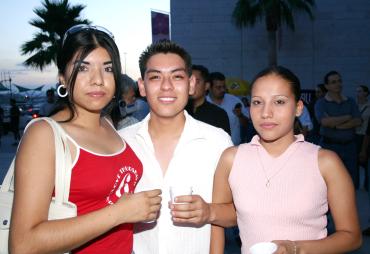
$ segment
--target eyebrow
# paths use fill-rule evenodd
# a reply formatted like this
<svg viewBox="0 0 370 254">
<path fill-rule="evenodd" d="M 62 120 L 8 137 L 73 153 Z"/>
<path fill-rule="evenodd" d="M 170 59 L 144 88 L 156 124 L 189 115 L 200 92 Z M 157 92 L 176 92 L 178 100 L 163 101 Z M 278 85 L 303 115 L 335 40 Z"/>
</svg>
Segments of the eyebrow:
<svg viewBox="0 0 370 254">
<path fill-rule="evenodd" d="M 73 63 L 75 64 L 79 64 L 78 63 L 89 65 L 91 63 L 86 61 L 81 60 L 77 60 Z M 107 62 L 103 62 L 103 66 L 104 65 L 112 64 L 112 61 L 105 61 Z"/>
<path fill-rule="evenodd" d="M 274 97 L 282 97 L 289 98 L 289 96 L 288 95 L 278 94 L 276 95 L 271 95 Z M 252 98 L 256 98 L 256 97 L 260 98 L 263 96 L 256 95 L 251 97 Z"/>
<path fill-rule="evenodd" d="M 148 73 L 161 73 L 162 71 L 155 69 L 149 69 L 145 72 Z M 170 71 L 172 73 L 179 71 L 183 71 L 186 72 L 186 69 L 182 67 L 181 68 L 177 68 Z"/>
</svg>

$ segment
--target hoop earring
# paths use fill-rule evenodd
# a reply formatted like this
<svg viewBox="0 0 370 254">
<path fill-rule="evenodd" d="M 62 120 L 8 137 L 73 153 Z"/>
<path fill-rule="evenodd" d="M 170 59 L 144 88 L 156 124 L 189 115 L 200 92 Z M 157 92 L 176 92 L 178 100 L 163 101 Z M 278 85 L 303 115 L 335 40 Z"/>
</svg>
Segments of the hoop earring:
<svg viewBox="0 0 370 254">
<path fill-rule="evenodd" d="M 63 98 L 67 96 L 68 96 L 68 92 L 63 84 L 60 84 L 57 89 L 57 92 L 58 96 Z M 61 90 L 62 88 L 66 90 L 66 91 L 63 95 L 60 91 L 60 88 Z"/>
</svg>

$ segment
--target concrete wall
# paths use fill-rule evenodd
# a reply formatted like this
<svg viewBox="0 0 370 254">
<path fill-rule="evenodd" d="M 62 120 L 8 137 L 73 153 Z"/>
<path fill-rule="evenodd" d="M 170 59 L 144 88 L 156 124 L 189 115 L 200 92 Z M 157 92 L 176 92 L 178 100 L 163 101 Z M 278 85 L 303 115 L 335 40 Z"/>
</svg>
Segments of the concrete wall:
<svg viewBox="0 0 370 254">
<path fill-rule="evenodd" d="M 317 0 L 316 7 L 314 11 L 315 20 L 311 21 L 307 15 L 303 13 L 295 15 L 296 28 L 294 32 L 284 26 L 279 33 L 280 48 L 278 54 L 278 63 L 289 68 L 297 74 L 301 80 L 303 89 L 314 88 L 316 84 L 321 83 L 324 75 L 332 69 L 341 72 L 344 83 L 344 93 L 351 96 L 355 96 L 355 87 L 360 84 L 370 85 L 370 0 Z M 220 71 L 229 77 L 238 77 L 250 81 L 256 73 L 267 65 L 268 58 L 267 54 L 268 44 L 264 23 L 257 23 L 255 27 L 240 29 L 233 25 L 231 16 L 236 0 L 171 0 L 171 21 L 172 39 L 182 45 L 191 53 L 194 63 L 206 65 L 211 71 Z"/>
</svg>

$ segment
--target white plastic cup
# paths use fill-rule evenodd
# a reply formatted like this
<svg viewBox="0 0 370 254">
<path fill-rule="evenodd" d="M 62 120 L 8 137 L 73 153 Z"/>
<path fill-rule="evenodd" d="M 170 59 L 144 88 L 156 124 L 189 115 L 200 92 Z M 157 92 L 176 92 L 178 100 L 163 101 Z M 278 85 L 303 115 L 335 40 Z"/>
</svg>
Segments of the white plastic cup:
<svg viewBox="0 0 370 254">
<path fill-rule="evenodd" d="M 182 203 L 177 203 L 175 202 L 175 198 L 179 196 L 190 195 L 192 195 L 192 191 L 193 191 L 191 186 L 171 186 L 170 189 L 170 193 L 171 203 L 174 204 L 180 204 Z"/>
<path fill-rule="evenodd" d="M 270 242 L 260 242 L 255 244 L 249 248 L 251 254 L 271 254 L 273 253 L 277 250 L 278 246 L 274 243 Z"/>
</svg>

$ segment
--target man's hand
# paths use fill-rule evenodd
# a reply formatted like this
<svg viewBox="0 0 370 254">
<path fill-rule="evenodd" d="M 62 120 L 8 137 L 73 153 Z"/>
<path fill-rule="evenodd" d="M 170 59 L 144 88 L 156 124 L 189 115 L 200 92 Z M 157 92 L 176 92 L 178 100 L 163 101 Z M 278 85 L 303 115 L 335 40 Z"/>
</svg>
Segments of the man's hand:
<svg viewBox="0 0 370 254">
<path fill-rule="evenodd" d="M 197 227 L 202 226 L 210 222 L 211 213 L 210 204 L 206 203 L 199 195 L 189 195 L 185 196 L 179 196 L 175 198 L 175 204 L 169 203 L 169 207 L 171 210 L 172 220 L 176 223 L 182 224 L 186 224 Z"/>
</svg>

